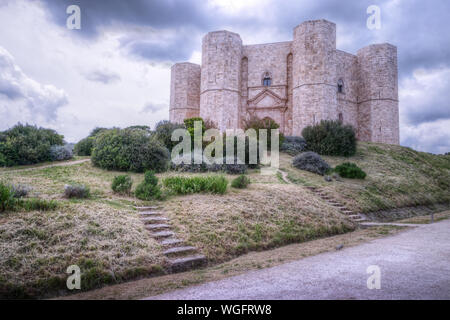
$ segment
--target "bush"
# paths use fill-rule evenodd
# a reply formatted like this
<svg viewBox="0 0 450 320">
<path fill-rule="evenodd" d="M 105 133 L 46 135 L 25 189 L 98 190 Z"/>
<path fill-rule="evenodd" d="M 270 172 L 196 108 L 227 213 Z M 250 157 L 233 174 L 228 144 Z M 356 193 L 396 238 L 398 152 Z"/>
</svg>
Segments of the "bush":
<svg viewBox="0 0 450 320">
<path fill-rule="evenodd" d="M 245 175 L 240 175 L 240 176 L 236 178 L 232 181 L 231 185 L 233 188 L 242 189 L 247 188 L 247 187 L 250 183 L 250 179 Z"/>
<path fill-rule="evenodd" d="M 280 150 L 294 156 L 302 152 L 306 151 L 306 147 L 307 145 L 305 139 L 301 137 L 293 136 L 286 136 L 283 143 L 280 148 Z"/>
<path fill-rule="evenodd" d="M 10 209 L 14 206 L 14 195 L 9 186 L 0 181 L 0 212 L 3 212 Z"/>
<path fill-rule="evenodd" d="M 92 161 L 94 165 L 109 170 L 131 171 L 142 172 L 149 169 L 156 172 L 161 172 L 167 170 L 169 158 L 169 152 L 155 137 L 151 137 L 146 131 L 133 129 L 111 129 L 100 133 L 95 139 L 92 155 Z"/>
<path fill-rule="evenodd" d="M 245 131 L 249 129 L 255 129 L 257 136 L 258 141 L 259 141 L 260 131 L 258 130 L 263 129 L 267 129 L 267 147 L 269 151 L 271 147 L 271 129 L 279 129 L 280 126 L 273 120 L 269 118 L 260 119 L 256 117 L 251 117 L 251 118 L 245 121 L 244 122 Z M 284 140 L 284 136 L 280 131 L 279 133 L 279 146 L 283 145 Z"/>
<path fill-rule="evenodd" d="M 144 180 L 137 186 L 135 192 L 135 196 L 139 199 L 143 200 L 147 200 L 160 199 L 162 195 L 160 187 L 158 185 L 158 179 L 155 175 L 153 171 L 149 171 L 145 172 Z"/>
<path fill-rule="evenodd" d="M 166 120 L 165 120 L 158 122 L 155 129 L 155 138 L 158 139 L 170 152 L 173 148 L 173 147 L 179 143 L 178 141 L 172 141 L 171 139 L 173 131 L 180 128 L 184 128 L 184 126 L 185 125 L 172 123 Z"/>
<path fill-rule="evenodd" d="M 226 178 L 222 176 L 208 176 L 206 177 L 169 177 L 163 180 L 163 185 L 170 190 L 173 194 L 183 194 L 200 193 L 204 192 L 216 194 L 224 194 L 227 188 L 228 182 Z"/>
<path fill-rule="evenodd" d="M 65 185 L 64 196 L 67 198 L 88 198 L 90 195 L 90 188 L 84 185 L 79 185 L 75 184 L 73 185 Z"/>
<path fill-rule="evenodd" d="M 299 169 L 309 171 L 318 174 L 323 175 L 330 170 L 330 166 L 316 153 L 312 152 L 306 152 L 298 155 L 293 159 L 293 166 Z"/>
<path fill-rule="evenodd" d="M 322 155 L 343 156 L 353 156 L 356 152 L 356 136 L 353 127 L 349 125 L 343 125 L 340 121 L 324 120 L 317 125 L 307 127 L 303 129 L 302 134 L 307 144 L 308 150 L 313 151 Z"/>
<path fill-rule="evenodd" d="M 334 171 L 338 173 L 341 177 L 353 179 L 365 179 L 366 175 L 366 173 L 354 163 L 346 162 L 335 167 Z"/>
<path fill-rule="evenodd" d="M 30 186 L 18 184 L 19 185 L 14 185 L 13 183 L 10 188 L 13 193 L 13 196 L 16 198 L 22 198 L 27 196 L 32 189 Z"/>
<path fill-rule="evenodd" d="M 79 156 L 91 156 L 94 142 L 94 137 L 88 137 L 81 140 L 75 145 L 74 149 L 74 153 Z"/>
<path fill-rule="evenodd" d="M 51 160 L 54 161 L 59 161 L 68 160 L 73 158 L 73 154 L 71 149 L 66 146 L 61 146 L 55 145 L 50 148 L 50 152 Z"/>
<path fill-rule="evenodd" d="M 112 183 L 112 190 L 117 193 L 124 194 L 130 194 L 133 182 L 130 176 L 128 175 L 118 175 L 120 176 L 115 176 Z"/>
<path fill-rule="evenodd" d="M 8 130 L 0 133 L 0 165 L 5 166 L 24 165 L 28 165 L 53 160 L 51 159 L 50 148 L 54 145 L 63 145 L 63 136 L 58 134 L 53 130 L 49 129 L 39 128 L 35 126 L 27 125 L 22 125 L 20 123 Z"/>
</svg>

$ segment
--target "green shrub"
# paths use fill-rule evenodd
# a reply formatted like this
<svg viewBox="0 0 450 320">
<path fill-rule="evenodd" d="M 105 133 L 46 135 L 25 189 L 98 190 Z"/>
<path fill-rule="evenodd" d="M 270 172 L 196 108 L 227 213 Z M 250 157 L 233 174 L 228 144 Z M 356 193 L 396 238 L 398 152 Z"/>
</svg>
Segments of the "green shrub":
<svg viewBox="0 0 450 320">
<path fill-rule="evenodd" d="M 4 183 L 0 181 L 0 212 L 3 212 L 12 208 L 13 208 L 15 200 L 14 199 L 14 194 L 11 189 L 11 188 Z"/>
<path fill-rule="evenodd" d="M 65 198 L 86 198 L 90 197 L 90 190 L 88 186 L 78 184 L 74 184 L 72 185 L 65 185 L 64 194 Z"/>
<path fill-rule="evenodd" d="M 171 139 L 173 131 L 180 128 L 186 128 L 183 126 L 185 125 L 172 123 L 166 120 L 165 120 L 158 122 L 155 129 L 155 136 L 170 152 L 173 148 L 173 147 L 179 143 L 179 141 L 172 141 Z"/>
<path fill-rule="evenodd" d="M 28 125 L 23 125 L 19 123 L 9 130 L 0 133 L 0 165 L 5 166 L 24 165 L 28 165 L 52 160 L 50 150 L 51 146 L 56 145 L 64 145 L 63 136 L 58 134 L 54 130 Z"/>
<path fill-rule="evenodd" d="M 147 170 L 151 170 L 157 172 L 167 171 L 169 158 L 169 152 L 156 138 L 151 136 L 145 130 L 127 129 L 112 129 L 102 132 L 96 136 L 91 159 L 94 165 L 109 170 L 131 171 L 140 172 Z"/>
<path fill-rule="evenodd" d="M 94 142 L 94 137 L 88 137 L 79 141 L 74 147 L 74 153 L 79 156 L 91 156 Z"/>
<path fill-rule="evenodd" d="M 222 176 L 207 176 L 205 177 L 169 177 L 163 180 L 163 185 L 171 191 L 172 193 L 177 194 L 205 193 L 224 194 L 227 188 L 228 182 L 226 178 Z"/>
<path fill-rule="evenodd" d="M 158 179 L 155 175 L 153 171 L 146 171 L 145 174 L 144 179 L 136 188 L 135 192 L 135 196 L 139 199 L 144 200 L 148 200 L 161 199 L 162 193 L 160 188 L 158 184 Z"/>
<path fill-rule="evenodd" d="M 130 176 L 128 175 L 118 175 L 120 176 L 115 176 L 112 183 L 112 190 L 117 193 L 124 194 L 130 194 L 133 182 Z"/>
<path fill-rule="evenodd" d="M 193 139 L 194 135 L 194 128 L 196 120 L 201 122 L 202 130 L 202 134 L 204 133 L 206 129 L 204 120 L 200 117 L 192 117 L 194 118 L 189 118 L 184 120 L 185 127 L 188 131 Z"/>
<path fill-rule="evenodd" d="M 236 178 L 232 181 L 231 185 L 233 188 L 242 189 L 247 188 L 247 187 L 250 183 L 250 179 L 245 175 L 240 175 L 240 176 Z"/>
<path fill-rule="evenodd" d="M 318 174 L 323 175 L 330 170 L 330 166 L 316 153 L 312 152 L 306 152 L 298 155 L 293 159 L 293 166 L 299 169 L 304 170 Z"/>
<path fill-rule="evenodd" d="M 346 162 L 335 167 L 334 171 L 336 172 L 342 177 L 353 179 L 365 179 L 366 175 L 366 173 L 354 163 Z"/>
<path fill-rule="evenodd" d="M 309 126 L 303 129 L 302 135 L 306 142 L 308 150 L 313 151 L 322 155 L 343 156 L 353 156 L 356 152 L 356 136 L 353 127 L 349 125 L 343 125 L 340 121 L 326 120 L 322 120 L 319 125 Z"/>
</svg>

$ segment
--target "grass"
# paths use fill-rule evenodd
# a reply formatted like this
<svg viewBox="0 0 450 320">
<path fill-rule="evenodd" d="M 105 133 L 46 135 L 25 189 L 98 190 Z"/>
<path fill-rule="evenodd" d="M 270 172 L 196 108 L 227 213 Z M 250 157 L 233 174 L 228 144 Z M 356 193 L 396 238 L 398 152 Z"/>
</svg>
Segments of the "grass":
<svg viewBox="0 0 450 320">
<path fill-rule="evenodd" d="M 332 167 L 345 162 L 353 162 L 367 173 L 365 180 L 345 179 L 341 181 L 326 182 L 321 176 L 294 168 L 291 164 L 292 157 L 282 153 L 280 157 L 280 167 L 288 173 L 288 178 L 294 183 L 304 186 L 314 186 L 318 187 L 338 200 L 354 211 L 359 212 L 367 212 L 390 209 L 400 207 L 445 203 L 450 203 L 450 157 L 419 152 L 405 147 L 364 142 L 358 142 L 357 154 L 351 158 L 322 156 Z"/>
<path fill-rule="evenodd" d="M 220 280 L 229 277 L 239 275 L 245 272 L 271 267 L 310 256 L 326 252 L 333 252 L 337 246 L 342 244 L 346 248 L 354 246 L 370 240 L 395 234 L 405 230 L 405 228 L 394 227 L 390 226 L 383 226 L 366 229 L 359 229 L 353 232 L 296 244 L 289 245 L 264 251 L 251 252 L 228 261 L 202 269 L 182 273 L 165 275 L 111 286 L 87 292 L 75 294 L 64 298 L 73 300 L 84 299 L 140 299 L 178 289 L 207 282 Z"/>
</svg>

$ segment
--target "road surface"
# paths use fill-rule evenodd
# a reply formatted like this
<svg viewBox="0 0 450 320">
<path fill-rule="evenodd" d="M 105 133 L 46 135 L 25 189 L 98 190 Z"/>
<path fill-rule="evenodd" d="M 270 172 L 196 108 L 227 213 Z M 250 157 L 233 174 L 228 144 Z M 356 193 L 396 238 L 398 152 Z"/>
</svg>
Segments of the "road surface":
<svg viewBox="0 0 450 320">
<path fill-rule="evenodd" d="M 446 220 L 430 225 L 422 225 L 390 237 L 378 239 L 355 247 L 347 248 L 338 251 L 317 255 L 274 267 L 251 272 L 221 280 L 174 291 L 147 299 L 311 299 L 450 299 L 450 220 Z M 380 289 L 368 289 L 368 278 L 374 275 L 366 273 L 369 266 L 378 266 L 380 271 Z M 376 281 L 372 278 L 371 287 L 376 286 Z"/>
</svg>

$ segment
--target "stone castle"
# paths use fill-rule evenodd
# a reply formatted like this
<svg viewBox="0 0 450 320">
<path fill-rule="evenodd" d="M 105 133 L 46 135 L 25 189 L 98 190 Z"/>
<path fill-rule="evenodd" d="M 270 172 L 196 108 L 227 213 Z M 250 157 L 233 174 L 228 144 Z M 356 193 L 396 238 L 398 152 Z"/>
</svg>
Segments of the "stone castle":
<svg viewBox="0 0 450 320">
<path fill-rule="evenodd" d="M 341 51 L 336 49 L 336 24 L 325 20 L 305 21 L 294 29 L 293 41 L 252 45 L 243 45 L 240 35 L 227 31 L 219 31 L 211 32 L 204 36 L 202 43 L 202 66 L 186 62 L 173 65 L 171 71 L 170 121 L 180 123 L 186 118 L 199 117 L 213 121 L 220 130 L 243 128 L 244 121 L 253 116 L 272 119 L 280 125 L 280 131 L 289 136 L 300 136 L 303 128 L 326 119 L 337 119 L 354 127 L 360 140 L 392 144 L 399 144 L 399 138 L 397 48 L 390 44 L 373 44 L 359 50 L 356 55 Z"/>
</svg>

